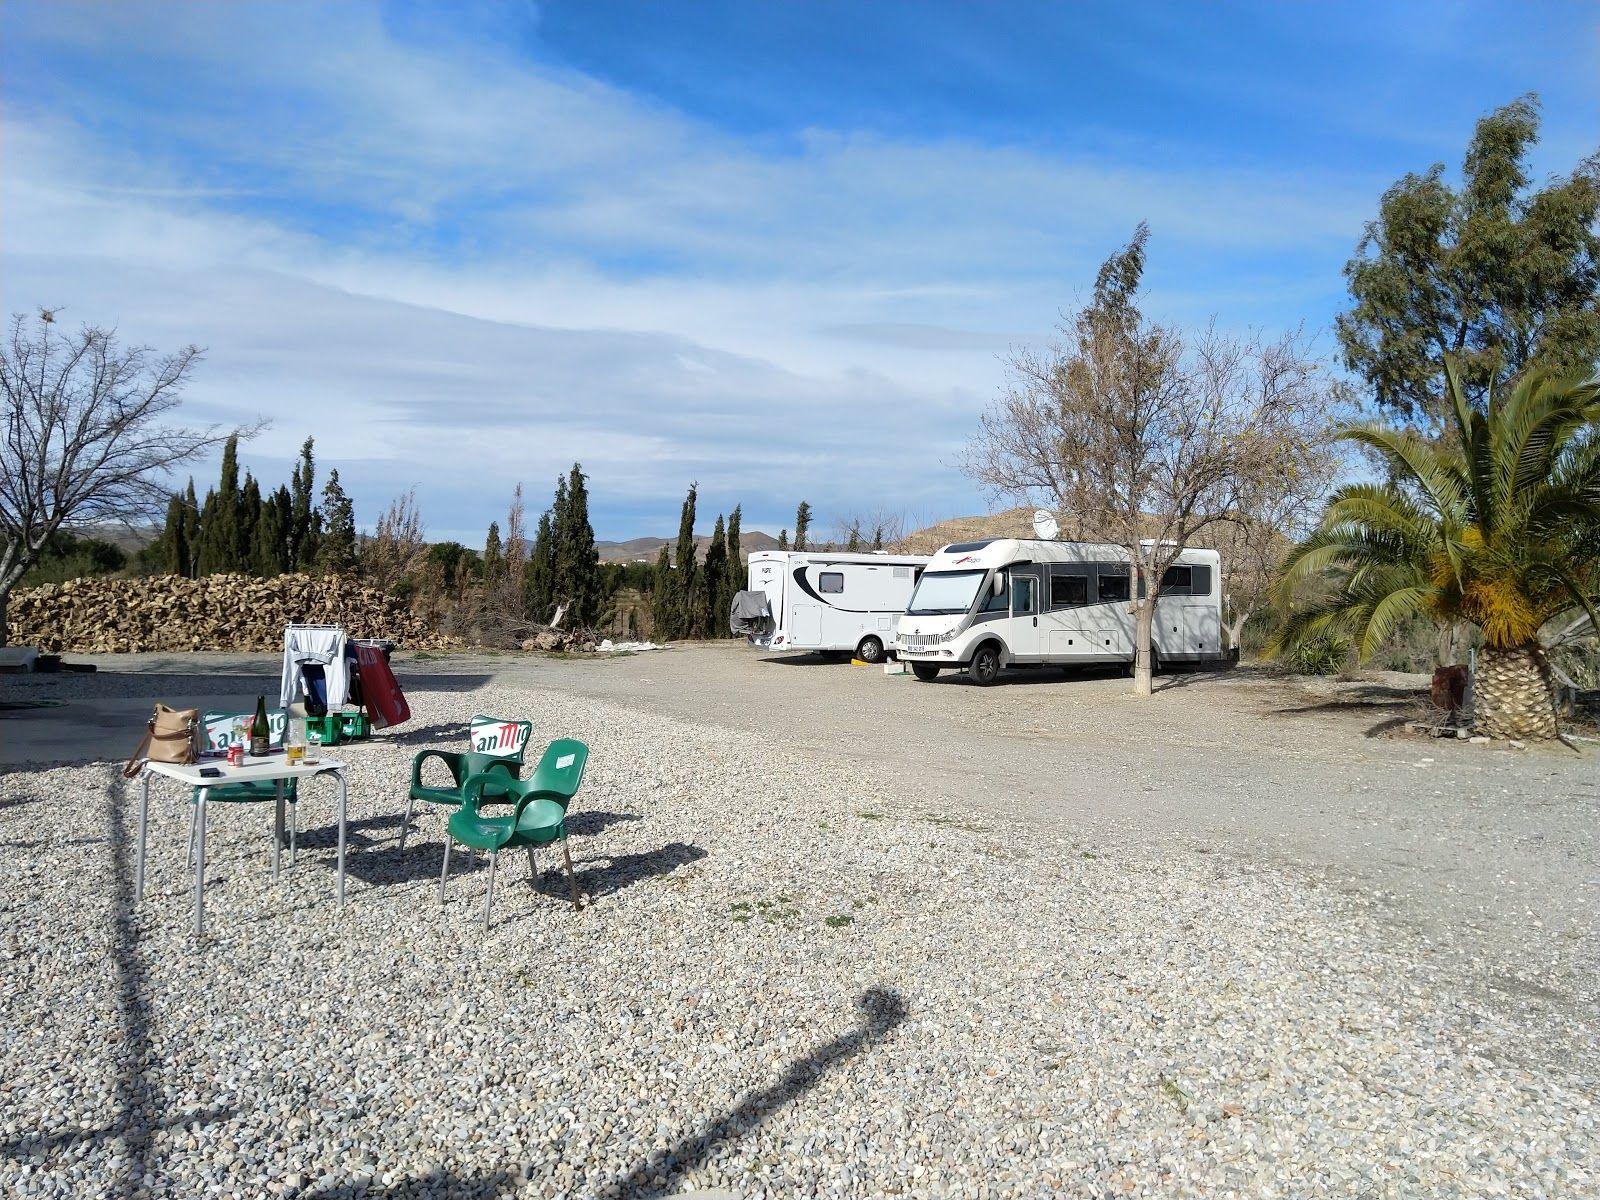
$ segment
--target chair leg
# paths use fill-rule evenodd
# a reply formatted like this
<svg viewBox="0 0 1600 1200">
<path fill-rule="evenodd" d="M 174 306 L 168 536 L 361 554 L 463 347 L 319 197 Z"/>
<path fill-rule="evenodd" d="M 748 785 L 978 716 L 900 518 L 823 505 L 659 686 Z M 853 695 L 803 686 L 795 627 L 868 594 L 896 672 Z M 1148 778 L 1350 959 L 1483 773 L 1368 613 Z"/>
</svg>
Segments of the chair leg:
<svg viewBox="0 0 1600 1200">
<path fill-rule="evenodd" d="M 538 876 L 538 871 L 536 861 L 535 848 L 531 844 L 526 847 L 527 858 L 530 876 L 530 880 L 537 884 Z"/>
<path fill-rule="evenodd" d="M 495 876 L 498 857 L 498 850 L 489 854 L 489 874 L 484 913 L 484 932 L 488 931 L 490 924 L 490 917 L 494 892 Z"/>
<path fill-rule="evenodd" d="M 576 911 L 581 911 L 581 902 L 565 833 L 563 829 L 561 840 L 562 852 L 573 905 Z"/>
<path fill-rule="evenodd" d="M 410 826 L 413 818 L 414 808 L 414 799 L 408 797 L 404 820 L 399 841 L 399 854 L 404 855 L 405 847 Z"/>
<path fill-rule="evenodd" d="M 443 864 L 441 871 L 439 885 L 439 900 L 442 907 L 445 902 L 445 885 L 449 867 L 452 839 L 447 832 L 444 844 Z"/>
</svg>

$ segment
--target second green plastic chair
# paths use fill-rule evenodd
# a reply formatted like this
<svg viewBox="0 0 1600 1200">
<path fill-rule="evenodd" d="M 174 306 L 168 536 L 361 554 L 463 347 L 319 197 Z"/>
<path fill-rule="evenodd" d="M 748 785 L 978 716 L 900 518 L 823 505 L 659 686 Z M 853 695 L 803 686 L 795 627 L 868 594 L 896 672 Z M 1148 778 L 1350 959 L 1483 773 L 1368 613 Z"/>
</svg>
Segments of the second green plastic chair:
<svg viewBox="0 0 1600 1200">
<path fill-rule="evenodd" d="M 462 789 L 463 803 L 449 819 L 440 879 L 440 903 L 444 903 L 452 842 L 490 853 L 490 868 L 484 912 L 484 930 L 489 928 L 498 855 L 502 849 L 527 848 L 530 873 L 536 875 L 535 848 L 559 841 L 574 909 L 580 911 L 582 906 L 567 842 L 566 818 L 568 806 L 581 785 L 589 750 L 583 742 L 562 738 L 549 745 L 530 779 L 505 782 L 495 775 L 475 775 L 468 778 Z M 491 800 L 515 805 L 512 810 L 486 813 L 481 807 L 489 789 L 502 794 Z"/>
</svg>

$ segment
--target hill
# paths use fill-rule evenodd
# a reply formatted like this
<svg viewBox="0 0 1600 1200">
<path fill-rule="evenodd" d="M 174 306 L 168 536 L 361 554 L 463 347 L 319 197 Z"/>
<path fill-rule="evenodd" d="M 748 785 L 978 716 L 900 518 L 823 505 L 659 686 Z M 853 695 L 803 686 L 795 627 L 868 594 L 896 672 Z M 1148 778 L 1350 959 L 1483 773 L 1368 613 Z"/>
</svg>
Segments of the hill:
<svg viewBox="0 0 1600 1200">
<path fill-rule="evenodd" d="M 676 547 L 676 538 L 640 537 L 622 541 L 597 541 L 596 546 L 600 561 L 613 563 L 646 562 L 653 564 L 657 559 L 662 546 Z M 748 531 L 741 534 L 741 549 L 744 554 L 777 548 L 777 539 L 761 531 Z M 710 540 L 708 535 L 697 535 L 695 541 L 697 558 L 703 559 Z"/>
</svg>

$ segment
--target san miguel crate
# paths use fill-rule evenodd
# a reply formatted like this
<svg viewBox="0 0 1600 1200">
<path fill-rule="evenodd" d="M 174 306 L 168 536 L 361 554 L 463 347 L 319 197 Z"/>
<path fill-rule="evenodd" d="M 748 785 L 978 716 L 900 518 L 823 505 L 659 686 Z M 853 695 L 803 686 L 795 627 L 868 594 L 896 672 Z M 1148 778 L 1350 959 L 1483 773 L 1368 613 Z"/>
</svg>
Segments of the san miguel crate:
<svg viewBox="0 0 1600 1200">
<path fill-rule="evenodd" d="M 370 721 L 367 715 L 361 712 L 330 712 L 321 717 L 307 717 L 307 739 L 309 743 L 329 746 L 369 737 L 371 730 Z"/>
</svg>

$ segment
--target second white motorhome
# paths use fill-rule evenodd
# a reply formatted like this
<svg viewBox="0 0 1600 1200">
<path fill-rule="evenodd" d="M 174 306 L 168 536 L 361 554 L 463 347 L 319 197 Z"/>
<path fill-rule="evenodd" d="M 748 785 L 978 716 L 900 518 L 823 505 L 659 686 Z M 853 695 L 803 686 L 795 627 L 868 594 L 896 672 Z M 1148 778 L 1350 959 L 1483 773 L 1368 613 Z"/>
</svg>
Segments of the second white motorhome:
<svg viewBox="0 0 1600 1200">
<path fill-rule="evenodd" d="M 973 683 L 990 684 L 1004 667 L 1132 662 L 1135 651 L 1128 552 L 1119 545 L 1018 539 L 996 539 L 947 545 L 929 563 L 897 626 L 896 651 L 922 681 L 934 680 L 942 670 L 965 669 Z M 1167 570 L 1157 601 L 1151 640 L 1157 663 L 1221 661 L 1220 558 L 1215 550 L 1184 549 Z"/>
<path fill-rule="evenodd" d="M 735 606 L 736 631 L 747 632 L 750 643 L 763 649 L 849 652 L 869 663 L 885 659 L 893 638 L 895 621 L 904 610 L 921 570 L 929 561 L 926 557 L 868 553 L 761 551 L 749 555 L 747 592 L 740 599 L 754 600 L 758 609 L 764 600 L 765 611 L 738 618 L 739 600 Z"/>
</svg>

